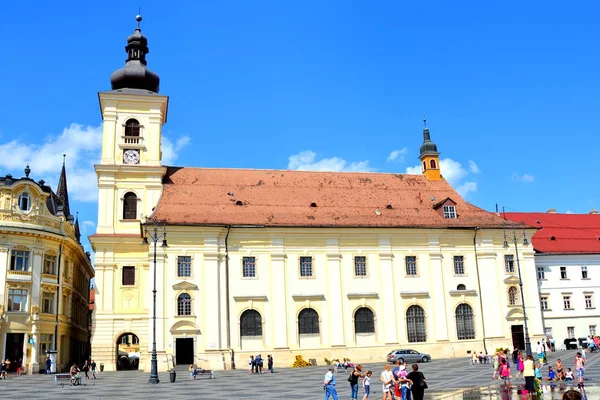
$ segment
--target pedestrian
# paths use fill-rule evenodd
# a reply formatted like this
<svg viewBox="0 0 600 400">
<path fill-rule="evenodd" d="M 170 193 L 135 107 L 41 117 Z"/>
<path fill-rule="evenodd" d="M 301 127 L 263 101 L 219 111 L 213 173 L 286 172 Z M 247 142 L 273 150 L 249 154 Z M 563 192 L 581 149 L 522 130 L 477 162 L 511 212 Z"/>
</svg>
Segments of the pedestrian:
<svg viewBox="0 0 600 400">
<path fill-rule="evenodd" d="M 565 375 L 564 368 L 562 364 L 560 357 L 556 362 L 555 365 L 556 371 L 556 375 L 558 380 L 563 380 Z"/>
<path fill-rule="evenodd" d="M 539 361 L 542 366 L 545 365 L 544 354 L 544 346 L 538 340 L 536 349 L 538 358 Z"/>
<path fill-rule="evenodd" d="M 583 398 L 582 393 L 573 389 L 572 389 L 565 391 L 562 397 L 562 400 L 582 400 Z"/>
<path fill-rule="evenodd" d="M 493 380 L 497 379 L 496 377 L 500 363 L 500 357 L 501 359 L 499 352 L 497 351 L 494 356 L 492 361 L 493 365 L 493 373 L 492 378 Z"/>
<path fill-rule="evenodd" d="M 86 379 L 90 379 L 88 374 L 89 368 L 88 360 L 86 359 L 84 364 L 82 368 L 82 370 L 85 374 Z"/>
<path fill-rule="evenodd" d="M 383 395 L 382 400 L 392 400 L 391 388 L 393 381 L 393 376 L 389 364 L 385 364 L 384 370 L 381 374 L 380 379 L 382 382 L 382 387 Z"/>
<path fill-rule="evenodd" d="M 523 357 L 521 352 L 519 352 L 517 356 L 517 373 L 515 376 L 515 378 L 519 378 L 520 373 L 523 377 L 525 375 L 523 374 L 524 368 L 524 362 Z"/>
<path fill-rule="evenodd" d="M 90 366 L 91 367 L 92 377 L 94 379 L 96 379 L 96 364 L 94 360 L 92 358 Z"/>
<path fill-rule="evenodd" d="M 45 363 L 46 375 L 49 375 L 51 372 L 51 360 L 49 356 L 47 356 Z"/>
<path fill-rule="evenodd" d="M 255 362 L 253 354 L 252 356 L 251 354 L 248 360 L 249 372 L 249 373 L 253 373 L 254 371 Z"/>
<path fill-rule="evenodd" d="M 372 371 L 368 370 L 365 375 L 363 379 L 363 387 L 365 391 L 365 395 L 363 396 L 362 400 L 368 400 L 370 392 L 370 382 L 372 374 Z"/>
<path fill-rule="evenodd" d="M 20 358 L 17 362 L 17 376 L 21 376 L 22 374 L 22 358 Z"/>
<path fill-rule="evenodd" d="M 195 364 L 190 364 L 189 368 L 188 368 L 190 375 L 192 379 L 196 380 L 197 376 L 196 369 L 194 365 Z"/>
<path fill-rule="evenodd" d="M 362 377 L 363 377 L 362 372 L 362 367 L 359 363 L 352 371 L 349 376 L 348 380 L 350 384 L 351 390 L 351 400 L 357 400 L 358 392 L 358 379 Z"/>
<path fill-rule="evenodd" d="M 273 373 L 273 367 L 274 361 L 272 355 L 269 354 L 268 357 L 268 371 L 271 373 Z"/>
<path fill-rule="evenodd" d="M 423 400 L 424 396 L 424 390 L 428 388 L 425 377 L 424 377 L 423 373 L 418 371 L 418 365 L 413 363 L 411 372 L 407 374 L 406 378 L 410 381 L 411 385 L 411 389 L 413 400 Z"/>
<path fill-rule="evenodd" d="M 504 383 L 510 385 L 510 368 L 506 359 L 503 359 L 501 364 L 500 367 L 500 377 L 503 379 Z"/>
<path fill-rule="evenodd" d="M 259 354 L 256 358 L 257 369 L 257 373 L 263 374 L 263 359 L 261 355 Z"/>
<path fill-rule="evenodd" d="M 581 387 L 580 388 L 584 386 L 584 373 L 585 369 L 584 364 L 584 360 L 581 353 L 579 351 L 575 359 L 575 366 L 577 374 L 578 382 L 578 387 Z"/>
<path fill-rule="evenodd" d="M 325 375 L 323 384 L 323 388 L 325 392 L 324 400 L 328 400 L 330 396 L 334 400 L 338 400 L 336 388 L 335 375 L 333 374 L 334 368 L 333 366 L 330 366 L 327 373 Z"/>
<path fill-rule="evenodd" d="M 525 379 L 525 387 L 529 393 L 534 393 L 534 389 L 535 371 L 533 358 L 531 355 L 527 355 L 526 359 L 523 363 L 523 369 L 522 373 Z"/>
</svg>

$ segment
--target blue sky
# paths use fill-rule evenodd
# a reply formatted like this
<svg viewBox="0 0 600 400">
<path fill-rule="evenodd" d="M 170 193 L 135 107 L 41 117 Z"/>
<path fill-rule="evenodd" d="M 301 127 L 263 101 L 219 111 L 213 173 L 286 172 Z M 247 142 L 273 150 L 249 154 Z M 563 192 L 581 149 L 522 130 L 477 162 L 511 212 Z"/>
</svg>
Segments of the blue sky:
<svg viewBox="0 0 600 400">
<path fill-rule="evenodd" d="M 424 114 L 442 156 L 442 173 L 474 204 L 492 211 L 496 203 L 516 211 L 544 211 L 551 207 L 561 212 L 584 212 L 600 207 L 600 192 L 595 163 L 599 149 L 597 118 L 600 103 L 599 2 L 525 2 L 361 2 L 357 1 L 253 2 L 166 2 L 138 1 L 71 2 L 37 3 L 9 2 L 0 6 L 1 91 L 0 102 L 0 172 L 21 176 L 26 162 L 32 165 L 32 177 L 56 183 L 62 159 L 61 154 L 66 151 L 73 210 L 79 210 L 85 236 L 94 232 L 96 219 L 96 187 L 92 164 L 99 159 L 100 119 L 97 92 L 110 89 L 109 73 L 124 66 L 126 37 L 133 32 L 138 5 L 142 5 L 142 30 L 149 40 L 148 66 L 161 76 L 161 93 L 170 95 L 169 120 L 164 129 L 167 160 L 170 164 L 205 167 L 359 170 L 404 173 L 417 165 Z"/>
</svg>

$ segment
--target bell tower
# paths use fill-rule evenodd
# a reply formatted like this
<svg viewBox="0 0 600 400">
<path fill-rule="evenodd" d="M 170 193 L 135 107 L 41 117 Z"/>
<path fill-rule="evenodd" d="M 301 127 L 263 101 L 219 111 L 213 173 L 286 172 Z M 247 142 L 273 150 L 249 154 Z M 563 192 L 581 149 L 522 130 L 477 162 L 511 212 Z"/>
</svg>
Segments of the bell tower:
<svg viewBox="0 0 600 400">
<path fill-rule="evenodd" d="M 431 141 L 430 132 L 426 124 L 426 119 L 424 119 L 424 124 L 423 135 L 424 141 L 420 148 L 420 154 L 419 158 L 421 162 L 423 174 L 431 181 L 442 179 L 439 162 L 439 154 L 436 144 Z"/>
<path fill-rule="evenodd" d="M 148 69 L 146 58 L 149 51 L 147 38 L 142 34 L 140 26 L 142 16 L 136 16 L 137 26 L 134 31 L 127 39 L 125 66 L 110 74 L 111 90 L 98 93 L 103 123 L 102 156 L 99 164 L 95 166 L 99 188 L 99 208 L 97 233 L 108 234 L 120 234 L 139 233 L 139 224 L 142 215 L 150 215 L 162 192 L 162 178 L 167 170 L 162 165 L 161 143 L 162 127 L 167 121 L 168 97 L 159 93 L 160 77 Z"/>
</svg>

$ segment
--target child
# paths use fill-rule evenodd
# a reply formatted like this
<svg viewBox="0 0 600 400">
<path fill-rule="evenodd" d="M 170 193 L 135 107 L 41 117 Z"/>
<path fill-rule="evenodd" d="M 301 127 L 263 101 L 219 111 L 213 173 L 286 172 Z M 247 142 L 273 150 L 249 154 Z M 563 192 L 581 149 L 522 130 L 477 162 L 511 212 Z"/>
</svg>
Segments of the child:
<svg viewBox="0 0 600 400">
<path fill-rule="evenodd" d="M 370 380 L 372 375 L 372 371 L 368 370 L 365 375 L 363 379 L 363 387 L 365 391 L 365 395 L 363 396 L 363 400 L 368 400 L 370 392 Z"/>
<path fill-rule="evenodd" d="M 546 379 L 546 381 L 552 382 L 555 381 L 556 377 L 555 372 L 554 372 L 552 367 L 549 367 L 548 376 Z"/>
<path fill-rule="evenodd" d="M 190 364 L 189 369 L 190 375 L 195 381 L 196 377 L 196 369 L 194 365 L 195 364 Z"/>
<path fill-rule="evenodd" d="M 574 375 L 571 368 L 568 368 L 566 373 L 565 374 L 565 381 L 573 381 L 574 377 Z"/>
<path fill-rule="evenodd" d="M 502 359 L 502 363 L 500 366 L 500 376 L 504 381 L 506 383 L 510 383 L 510 367 L 509 367 L 506 359 Z"/>
</svg>

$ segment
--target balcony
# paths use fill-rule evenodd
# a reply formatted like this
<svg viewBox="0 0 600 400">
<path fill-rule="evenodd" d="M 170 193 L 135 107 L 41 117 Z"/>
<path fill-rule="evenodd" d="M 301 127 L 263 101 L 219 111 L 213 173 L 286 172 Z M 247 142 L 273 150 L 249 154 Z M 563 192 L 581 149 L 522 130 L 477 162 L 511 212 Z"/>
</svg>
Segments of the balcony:
<svg viewBox="0 0 600 400">
<path fill-rule="evenodd" d="M 120 149 L 127 148 L 140 149 L 145 147 L 144 142 L 144 138 L 141 136 L 121 136 L 121 141 L 119 144 Z"/>
</svg>

